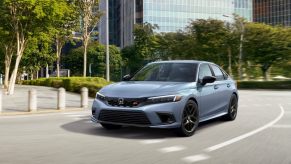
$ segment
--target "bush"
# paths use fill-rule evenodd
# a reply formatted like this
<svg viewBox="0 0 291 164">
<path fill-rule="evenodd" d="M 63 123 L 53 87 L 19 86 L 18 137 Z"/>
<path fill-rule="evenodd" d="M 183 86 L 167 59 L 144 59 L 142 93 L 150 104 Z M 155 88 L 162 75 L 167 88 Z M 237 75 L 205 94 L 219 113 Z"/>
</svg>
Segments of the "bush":
<svg viewBox="0 0 291 164">
<path fill-rule="evenodd" d="M 241 82 L 237 82 L 239 90 L 240 89 L 291 89 L 291 81 L 239 81 Z"/>
<path fill-rule="evenodd" d="M 107 82 L 105 79 L 97 77 L 85 77 L 87 78 L 81 77 L 71 77 L 69 78 L 42 78 L 35 80 L 31 80 L 23 81 L 22 84 L 27 85 L 31 85 L 44 86 L 58 88 L 62 87 L 66 89 L 67 91 L 79 93 L 82 87 L 87 87 L 89 91 L 89 96 L 91 97 L 95 97 L 96 92 L 100 90 L 103 87 L 111 83 L 112 82 Z"/>
</svg>

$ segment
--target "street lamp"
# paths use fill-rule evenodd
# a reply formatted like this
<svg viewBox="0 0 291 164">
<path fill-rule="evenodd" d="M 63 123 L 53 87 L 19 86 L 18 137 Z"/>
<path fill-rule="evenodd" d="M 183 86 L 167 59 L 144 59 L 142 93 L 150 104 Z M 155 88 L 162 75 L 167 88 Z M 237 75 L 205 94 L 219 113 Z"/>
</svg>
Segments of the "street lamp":
<svg viewBox="0 0 291 164">
<path fill-rule="evenodd" d="M 106 80 L 109 81 L 110 81 L 110 72 L 109 68 L 110 70 L 109 63 L 109 0 L 105 0 L 106 2 Z"/>
<path fill-rule="evenodd" d="M 238 67 L 239 80 L 242 80 L 243 76 L 242 78 L 242 65 L 243 49 L 243 43 L 245 30 L 245 26 L 243 21 L 241 20 L 238 21 L 241 27 L 240 36 L 240 41 L 239 52 Z M 225 15 L 221 15 L 225 17 L 229 17 L 231 16 Z M 234 19 L 235 19 L 235 17 L 231 17 Z"/>
</svg>

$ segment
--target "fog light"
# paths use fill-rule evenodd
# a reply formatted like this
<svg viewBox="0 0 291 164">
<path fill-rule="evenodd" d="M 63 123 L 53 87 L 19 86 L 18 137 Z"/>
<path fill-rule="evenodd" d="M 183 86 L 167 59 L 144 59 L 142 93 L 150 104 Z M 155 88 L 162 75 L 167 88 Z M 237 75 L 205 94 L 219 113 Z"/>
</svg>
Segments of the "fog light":
<svg viewBox="0 0 291 164">
<path fill-rule="evenodd" d="M 168 113 L 157 113 L 162 123 L 166 124 L 170 124 L 175 122 L 175 119 L 173 115 Z"/>
</svg>

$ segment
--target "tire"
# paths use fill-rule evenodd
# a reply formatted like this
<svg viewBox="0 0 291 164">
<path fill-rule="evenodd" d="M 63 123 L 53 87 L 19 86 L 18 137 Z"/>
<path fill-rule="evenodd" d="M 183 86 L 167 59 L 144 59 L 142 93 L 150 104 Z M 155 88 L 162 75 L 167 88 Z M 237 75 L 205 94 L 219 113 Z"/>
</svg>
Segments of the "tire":
<svg viewBox="0 0 291 164">
<path fill-rule="evenodd" d="M 188 100 L 188 101 L 185 106 L 182 113 L 182 118 L 181 125 L 180 127 L 176 129 L 176 134 L 177 132 L 178 136 L 184 137 L 188 137 L 193 135 L 198 126 L 199 122 L 199 116 L 198 105 L 192 100 Z"/>
<path fill-rule="evenodd" d="M 224 116 L 223 117 L 224 120 L 228 121 L 232 121 L 236 119 L 238 106 L 238 100 L 236 95 L 234 94 L 233 94 L 230 100 L 229 106 L 228 109 L 228 113 Z"/>
<path fill-rule="evenodd" d="M 109 124 L 101 123 L 102 127 L 108 130 L 114 130 L 122 128 L 122 125 L 117 125 Z"/>
</svg>

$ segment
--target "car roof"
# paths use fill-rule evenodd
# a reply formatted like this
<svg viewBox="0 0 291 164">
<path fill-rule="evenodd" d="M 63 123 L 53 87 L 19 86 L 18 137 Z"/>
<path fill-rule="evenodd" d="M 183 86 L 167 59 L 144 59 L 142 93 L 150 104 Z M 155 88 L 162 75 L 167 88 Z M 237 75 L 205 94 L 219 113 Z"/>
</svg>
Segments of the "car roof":
<svg viewBox="0 0 291 164">
<path fill-rule="evenodd" d="M 198 64 L 205 63 L 214 64 L 214 63 L 206 61 L 192 60 L 169 60 L 167 61 L 160 61 L 150 62 L 153 63 L 193 63 Z"/>
</svg>

